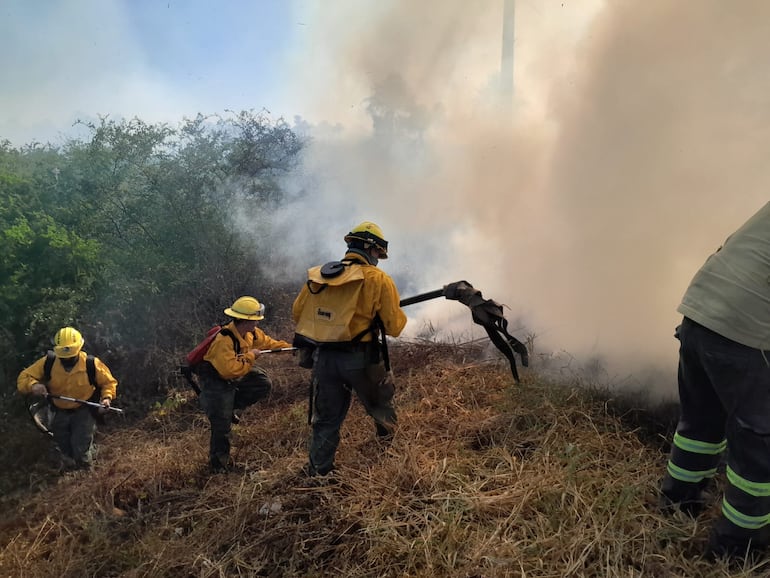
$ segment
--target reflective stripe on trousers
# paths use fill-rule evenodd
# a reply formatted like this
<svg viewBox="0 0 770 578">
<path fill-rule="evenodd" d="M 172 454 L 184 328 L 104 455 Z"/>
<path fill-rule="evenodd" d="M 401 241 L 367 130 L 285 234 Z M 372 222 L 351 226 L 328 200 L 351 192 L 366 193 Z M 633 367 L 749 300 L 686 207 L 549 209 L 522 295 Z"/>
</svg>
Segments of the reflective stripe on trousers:
<svg viewBox="0 0 770 578">
<path fill-rule="evenodd" d="M 681 413 L 667 469 L 668 486 L 676 493 L 687 494 L 687 489 L 715 474 L 722 452 L 726 447 L 727 481 L 722 510 L 725 523 L 720 523 L 722 535 L 729 533 L 732 526 L 736 535 L 760 529 L 770 523 L 770 367 L 763 352 L 727 339 L 685 317 L 679 330 L 680 348 L 678 381 Z"/>
</svg>

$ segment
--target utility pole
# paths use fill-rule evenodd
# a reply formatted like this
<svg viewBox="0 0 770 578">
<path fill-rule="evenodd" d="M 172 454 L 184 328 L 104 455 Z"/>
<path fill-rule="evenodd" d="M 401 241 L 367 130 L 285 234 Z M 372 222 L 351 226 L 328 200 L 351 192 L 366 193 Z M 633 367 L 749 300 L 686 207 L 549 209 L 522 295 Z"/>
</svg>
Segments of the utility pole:
<svg viewBox="0 0 770 578">
<path fill-rule="evenodd" d="M 504 113 L 510 118 L 512 114 L 514 83 L 513 77 L 514 73 L 514 40 L 515 0 L 503 0 L 502 54 L 501 58 L 500 81 L 500 92 L 501 106 Z"/>
</svg>

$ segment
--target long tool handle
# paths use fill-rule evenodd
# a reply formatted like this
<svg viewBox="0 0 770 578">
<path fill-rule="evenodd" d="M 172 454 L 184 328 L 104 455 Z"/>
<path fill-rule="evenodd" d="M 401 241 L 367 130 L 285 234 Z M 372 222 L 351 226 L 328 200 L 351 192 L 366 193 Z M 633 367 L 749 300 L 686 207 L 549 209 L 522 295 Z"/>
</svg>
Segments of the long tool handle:
<svg viewBox="0 0 770 578">
<path fill-rule="evenodd" d="M 272 349 L 260 350 L 260 354 L 261 354 L 287 352 L 297 351 L 297 347 L 288 347 L 286 348 L 280 348 Z"/>
<path fill-rule="evenodd" d="M 123 413 L 122 409 L 109 406 L 105 406 L 99 403 L 79 399 L 65 396 L 51 394 L 47 394 L 47 397 L 66 401 L 75 402 L 83 405 L 87 405 L 93 407 L 104 409 L 118 413 Z"/>
<path fill-rule="evenodd" d="M 399 304 L 402 307 L 421 302 L 433 299 L 444 296 L 444 288 L 432 291 L 417 295 L 407 298 L 401 300 Z"/>
</svg>

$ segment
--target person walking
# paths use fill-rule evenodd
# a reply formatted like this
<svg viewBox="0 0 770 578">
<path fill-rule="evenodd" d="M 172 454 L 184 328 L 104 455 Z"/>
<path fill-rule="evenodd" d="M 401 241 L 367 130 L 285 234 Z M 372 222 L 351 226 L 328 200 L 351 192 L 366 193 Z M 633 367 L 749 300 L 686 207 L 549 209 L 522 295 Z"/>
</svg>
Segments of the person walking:
<svg viewBox="0 0 770 578">
<path fill-rule="evenodd" d="M 81 333 L 73 327 L 62 327 L 53 338 L 54 348 L 21 372 L 17 379 L 17 388 L 20 393 L 48 397 L 53 416 L 50 424 L 51 432 L 59 452 L 61 462 L 59 466 L 64 469 L 88 469 L 93 465 L 94 437 L 97 427 L 97 414 L 107 410 L 116 396 L 117 382 L 106 365 L 98 357 L 90 356 L 83 350 L 84 340 Z M 59 396 L 100 403 L 104 409 L 95 409 L 79 402 L 58 399 Z"/>
<path fill-rule="evenodd" d="M 294 301 L 292 312 L 296 327 L 295 345 L 312 351 L 311 435 L 309 447 L 309 460 L 304 472 L 309 476 L 326 475 L 336 468 L 334 461 L 340 438 L 340 428 L 347 414 L 353 390 L 369 415 L 374 419 L 377 436 L 381 439 L 391 439 L 397 419 L 393 403 L 395 388 L 389 371 L 378 343 L 380 337 L 385 345 L 385 335 L 397 337 L 405 327 L 407 319 L 399 304 L 399 294 L 392 277 L 377 267 L 379 260 L 388 258 L 388 243 L 376 223 L 366 221 L 353 228 L 344 238 L 348 248 L 343 259 L 309 269 L 307 281 Z"/>
<path fill-rule="evenodd" d="M 201 383 L 200 406 L 206 414 L 211 426 L 209 464 L 212 472 L 219 473 L 237 469 L 230 458 L 232 424 L 240 421 L 239 412 L 268 396 L 272 388 L 272 382 L 266 371 L 255 365 L 261 350 L 292 347 L 287 341 L 273 339 L 257 326 L 258 322 L 264 319 L 265 307 L 254 297 L 242 296 L 223 312 L 232 319 L 214 338 L 197 372 Z"/>
<path fill-rule="evenodd" d="M 767 352 L 770 347 L 770 206 L 769 202 L 728 238 L 720 248 L 709 257 L 691 281 L 678 308 L 683 318 L 675 334 L 680 342 L 678 380 L 681 412 L 661 489 L 663 505 L 669 509 L 678 508 L 695 517 L 707 506 L 703 490 L 714 477 L 726 451 L 726 484 L 719 517 L 712 527 L 706 551 L 708 557 L 742 557 L 749 552 L 763 550 L 770 542 L 770 357 Z"/>
</svg>

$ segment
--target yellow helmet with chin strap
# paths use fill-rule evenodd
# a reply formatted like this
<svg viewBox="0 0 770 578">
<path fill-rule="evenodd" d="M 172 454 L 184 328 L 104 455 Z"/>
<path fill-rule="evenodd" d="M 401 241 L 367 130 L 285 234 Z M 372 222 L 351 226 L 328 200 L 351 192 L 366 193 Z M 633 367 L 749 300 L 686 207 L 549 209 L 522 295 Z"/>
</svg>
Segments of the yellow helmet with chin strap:
<svg viewBox="0 0 770 578">
<path fill-rule="evenodd" d="M 55 355 L 60 358 L 69 358 L 77 356 L 80 352 L 84 343 L 84 339 L 79 331 L 72 327 L 65 327 L 58 330 L 53 339 Z"/>
<path fill-rule="evenodd" d="M 256 298 L 249 296 L 244 296 L 237 299 L 232 306 L 224 310 L 225 314 L 233 318 L 249 320 L 264 320 L 265 306 L 259 302 Z"/>
<path fill-rule="evenodd" d="M 376 247 L 381 252 L 380 259 L 387 259 L 388 241 L 384 239 L 384 236 L 379 226 L 372 222 L 364 221 L 352 229 L 344 238 L 345 243 L 349 243 L 355 240 L 359 240 L 365 243 L 364 248 L 368 248 L 367 243 Z"/>
</svg>

